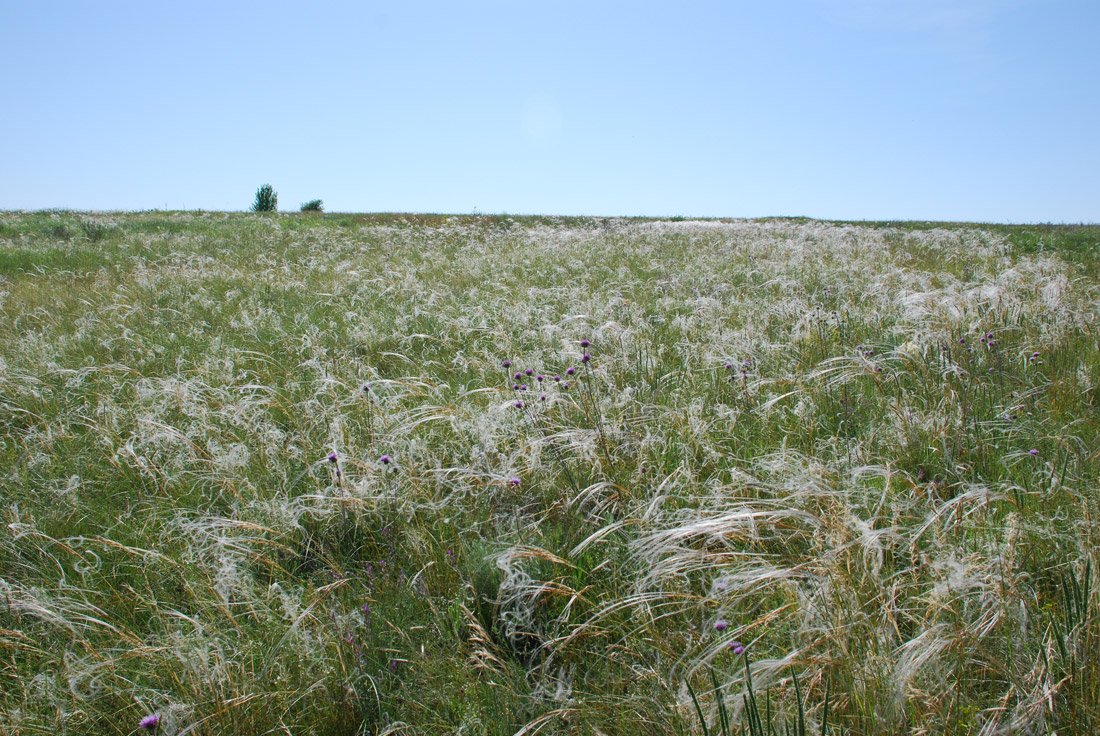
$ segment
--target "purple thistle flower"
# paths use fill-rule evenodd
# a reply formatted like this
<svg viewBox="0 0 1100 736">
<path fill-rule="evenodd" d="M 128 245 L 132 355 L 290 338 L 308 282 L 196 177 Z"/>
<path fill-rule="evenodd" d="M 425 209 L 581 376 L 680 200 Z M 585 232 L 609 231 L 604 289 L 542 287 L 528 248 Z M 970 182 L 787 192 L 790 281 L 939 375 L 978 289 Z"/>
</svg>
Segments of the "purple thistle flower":
<svg viewBox="0 0 1100 736">
<path fill-rule="evenodd" d="M 589 353 L 585 353 L 582 357 L 581 361 L 583 362 L 581 363 L 586 363 L 590 361 L 591 360 L 591 356 Z"/>
<path fill-rule="evenodd" d="M 514 403 L 514 407 L 522 409 L 524 405 L 525 404 L 521 401 L 517 401 Z"/>
<path fill-rule="evenodd" d="M 398 664 L 397 660 L 391 660 L 389 664 L 389 669 L 391 673 L 396 674 L 398 669 Z"/>
<path fill-rule="evenodd" d="M 536 375 L 536 380 L 539 382 L 543 382 L 545 378 L 545 376 L 541 374 Z"/>
<path fill-rule="evenodd" d="M 573 376 L 576 372 L 576 368 L 574 367 L 569 367 L 566 371 L 566 375 L 569 376 Z"/>
<path fill-rule="evenodd" d="M 514 383 L 513 386 L 513 390 L 518 391 L 520 390 L 520 384 L 516 383 Z"/>
<path fill-rule="evenodd" d="M 525 384 L 521 384 L 519 390 L 522 391 L 526 391 L 528 390 L 528 386 Z"/>
<path fill-rule="evenodd" d="M 723 619 L 718 619 L 720 620 L 715 621 L 714 626 L 715 631 L 721 632 L 725 631 L 728 627 L 728 622 Z"/>
<path fill-rule="evenodd" d="M 1038 449 L 1032 449 L 1028 450 L 1028 454 L 1032 456 L 1037 456 L 1039 453 Z"/>
<path fill-rule="evenodd" d="M 371 389 L 369 384 L 365 383 L 362 388 L 363 393 L 369 393 Z"/>
<path fill-rule="evenodd" d="M 155 730 L 159 724 L 160 718 L 158 714 L 154 713 L 145 716 L 141 719 L 138 725 L 139 728 L 151 731 Z"/>
<path fill-rule="evenodd" d="M 554 376 L 553 379 L 555 382 L 559 382 L 561 381 L 561 377 L 560 374 L 558 374 Z"/>
<path fill-rule="evenodd" d="M 380 462 L 385 465 L 390 464 L 392 460 L 391 455 L 385 454 L 380 457 Z"/>
<path fill-rule="evenodd" d="M 1037 358 L 1041 355 L 1040 354 L 1038 351 L 1034 351 L 1036 352 L 1033 352 L 1032 357 Z"/>
<path fill-rule="evenodd" d="M 588 348 L 591 344 L 591 342 L 587 339 L 582 339 L 580 342 L 580 346 L 583 348 Z"/>
<path fill-rule="evenodd" d="M 517 486 L 517 487 L 521 485 L 521 479 L 517 477 L 513 477 L 508 481 L 510 485 Z"/>
<path fill-rule="evenodd" d="M 510 360 L 506 359 L 501 362 L 502 367 L 507 368 L 511 367 L 512 363 Z"/>
<path fill-rule="evenodd" d="M 741 643 L 737 641 L 732 641 L 728 645 L 729 650 L 735 655 L 741 655 L 745 651 L 745 647 Z"/>
<path fill-rule="evenodd" d="M 517 381 L 521 380 L 522 378 L 522 373 L 517 371 L 518 372 L 514 373 L 513 378 Z"/>
<path fill-rule="evenodd" d="M 728 370 L 732 370 L 733 368 L 733 364 L 729 362 L 725 363 L 725 368 Z"/>
<path fill-rule="evenodd" d="M 534 373 L 533 369 L 529 368 L 524 371 L 525 375 L 530 376 L 532 376 Z"/>
<path fill-rule="evenodd" d="M 567 382 L 562 384 L 562 389 L 564 390 L 568 390 L 569 388 L 569 383 Z"/>
<path fill-rule="evenodd" d="M 547 397 L 546 398 L 546 394 L 540 394 L 539 399 L 541 401 L 545 401 Z"/>
<path fill-rule="evenodd" d="M 330 453 L 327 457 L 328 461 L 333 464 L 337 463 L 338 457 L 337 459 L 337 455 L 334 451 L 333 453 Z"/>
</svg>

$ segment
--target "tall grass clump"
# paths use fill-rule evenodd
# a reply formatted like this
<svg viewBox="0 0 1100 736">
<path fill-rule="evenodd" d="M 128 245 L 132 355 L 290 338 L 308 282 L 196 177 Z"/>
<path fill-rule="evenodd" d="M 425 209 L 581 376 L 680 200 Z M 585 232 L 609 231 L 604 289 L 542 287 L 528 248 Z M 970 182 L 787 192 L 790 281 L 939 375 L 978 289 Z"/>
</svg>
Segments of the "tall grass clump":
<svg viewBox="0 0 1100 736">
<path fill-rule="evenodd" d="M 1100 342 L 1097 228 L 750 221 L 675 221 L 422 215 L 249 216 L 243 213 L 0 213 L 0 731 L 4 734 L 256 733 L 677 734 L 1097 733 L 1100 722 L 1100 595 L 1098 585 Z"/>
</svg>

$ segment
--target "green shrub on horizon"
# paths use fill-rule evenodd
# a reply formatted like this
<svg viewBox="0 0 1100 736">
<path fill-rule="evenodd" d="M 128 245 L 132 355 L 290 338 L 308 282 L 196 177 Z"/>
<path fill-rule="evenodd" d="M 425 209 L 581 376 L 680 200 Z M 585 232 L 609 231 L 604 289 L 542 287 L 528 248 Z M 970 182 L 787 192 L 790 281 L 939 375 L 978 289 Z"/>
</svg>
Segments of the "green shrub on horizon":
<svg viewBox="0 0 1100 736">
<path fill-rule="evenodd" d="M 255 200 L 251 208 L 253 212 L 277 212 L 277 193 L 270 184 L 265 184 L 258 189 L 256 193 Z"/>
<path fill-rule="evenodd" d="M 300 209 L 301 212 L 324 212 L 324 205 L 322 199 L 313 199 L 301 204 Z"/>
</svg>

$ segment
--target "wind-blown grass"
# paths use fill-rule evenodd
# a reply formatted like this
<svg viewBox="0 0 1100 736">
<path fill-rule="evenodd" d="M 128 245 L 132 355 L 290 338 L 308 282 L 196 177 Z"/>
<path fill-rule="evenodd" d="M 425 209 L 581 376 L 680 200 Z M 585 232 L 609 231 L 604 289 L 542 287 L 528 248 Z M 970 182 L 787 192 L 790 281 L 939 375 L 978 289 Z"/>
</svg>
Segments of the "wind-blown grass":
<svg viewBox="0 0 1100 736">
<path fill-rule="evenodd" d="M 1096 227 L 840 224 L 809 221 L 668 221 L 488 217 L 7 212 L 0 220 L 0 733 L 129 734 L 151 713 L 163 734 L 268 733 L 749 733 L 759 715 L 817 733 L 827 710 L 829 733 L 1092 734 L 1100 730 L 1098 547 L 1100 311 Z"/>
</svg>

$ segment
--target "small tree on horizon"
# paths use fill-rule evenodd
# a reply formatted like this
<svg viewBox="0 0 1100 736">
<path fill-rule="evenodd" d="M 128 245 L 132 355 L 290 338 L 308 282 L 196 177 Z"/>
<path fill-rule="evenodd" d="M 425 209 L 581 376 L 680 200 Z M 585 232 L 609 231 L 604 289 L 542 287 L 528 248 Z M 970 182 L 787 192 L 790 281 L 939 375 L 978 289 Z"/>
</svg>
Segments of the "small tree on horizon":
<svg viewBox="0 0 1100 736">
<path fill-rule="evenodd" d="M 304 203 L 300 206 L 300 211 L 305 212 L 323 212 L 323 201 L 320 199 L 315 199 Z"/>
<path fill-rule="evenodd" d="M 251 208 L 252 212 L 273 212 L 277 211 L 277 195 L 271 184 L 266 184 L 257 189 L 255 200 Z"/>
</svg>

